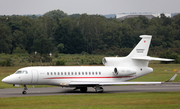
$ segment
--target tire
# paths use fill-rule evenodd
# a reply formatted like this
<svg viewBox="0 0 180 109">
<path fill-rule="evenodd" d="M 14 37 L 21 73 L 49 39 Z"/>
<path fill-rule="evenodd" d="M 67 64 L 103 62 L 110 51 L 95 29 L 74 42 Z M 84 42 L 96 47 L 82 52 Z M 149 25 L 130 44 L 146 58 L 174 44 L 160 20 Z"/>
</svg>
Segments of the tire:
<svg viewBox="0 0 180 109">
<path fill-rule="evenodd" d="M 82 87 L 81 86 L 80 91 L 83 93 L 87 92 L 87 87 Z"/>
<path fill-rule="evenodd" d="M 22 94 L 27 94 L 27 92 L 25 91 L 23 91 Z"/>
<path fill-rule="evenodd" d="M 102 93 L 103 93 L 104 89 L 101 87 L 99 88 L 103 90 L 101 91 L 99 92 Z"/>
</svg>

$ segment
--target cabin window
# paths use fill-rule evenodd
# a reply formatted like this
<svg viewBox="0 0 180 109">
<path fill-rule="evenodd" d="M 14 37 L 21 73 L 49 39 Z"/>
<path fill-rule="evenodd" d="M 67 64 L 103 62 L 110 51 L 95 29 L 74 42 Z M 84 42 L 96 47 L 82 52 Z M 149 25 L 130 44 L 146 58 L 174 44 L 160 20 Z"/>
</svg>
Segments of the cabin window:
<svg viewBox="0 0 180 109">
<path fill-rule="evenodd" d="M 49 72 L 47 72 L 47 75 L 49 75 Z"/>
<path fill-rule="evenodd" d="M 94 75 L 94 72 L 92 72 L 92 75 Z"/>
<path fill-rule="evenodd" d="M 56 75 L 56 72 L 54 72 L 54 75 Z"/>
<path fill-rule="evenodd" d="M 71 75 L 73 75 L 73 72 L 71 72 Z"/>
<path fill-rule="evenodd" d="M 85 74 L 87 75 L 87 71 Z"/>
<path fill-rule="evenodd" d="M 89 75 L 91 75 L 91 72 L 89 72 Z"/>
<path fill-rule="evenodd" d="M 63 75 L 63 72 L 61 72 L 61 75 Z"/>
<path fill-rule="evenodd" d="M 99 75 L 101 75 L 101 72 L 99 72 Z"/>
<path fill-rule="evenodd" d="M 77 72 L 75 72 L 75 75 L 77 75 Z"/>
<path fill-rule="evenodd" d="M 96 74 L 97 75 L 98 75 L 97 71 Z"/>
<path fill-rule="evenodd" d="M 68 75 L 70 75 L 70 72 L 68 72 Z"/>
<path fill-rule="evenodd" d="M 60 74 L 58 71 L 58 76 Z"/>
<path fill-rule="evenodd" d="M 82 75 L 84 75 L 84 72 L 82 72 Z"/>
<path fill-rule="evenodd" d="M 80 71 L 79 74 L 80 76 Z"/>
<path fill-rule="evenodd" d="M 52 75 L 53 75 L 52 71 L 51 74 Z"/>
<path fill-rule="evenodd" d="M 66 75 L 66 72 L 63 74 Z"/>
</svg>

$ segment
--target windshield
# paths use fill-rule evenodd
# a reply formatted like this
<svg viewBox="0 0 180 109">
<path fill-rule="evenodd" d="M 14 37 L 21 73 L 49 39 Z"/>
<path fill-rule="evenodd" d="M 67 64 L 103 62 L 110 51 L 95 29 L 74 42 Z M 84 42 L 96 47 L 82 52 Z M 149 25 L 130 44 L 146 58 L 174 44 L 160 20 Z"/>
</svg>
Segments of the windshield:
<svg viewBox="0 0 180 109">
<path fill-rule="evenodd" d="M 28 73 L 26 70 L 22 72 L 25 74 L 29 74 Z"/>
<path fill-rule="evenodd" d="M 27 74 L 29 73 L 25 70 L 23 71 L 19 70 L 14 73 L 16 74 Z"/>
<path fill-rule="evenodd" d="M 23 72 L 21 71 L 16 71 L 15 74 L 21 74 Z"/>
</svg>

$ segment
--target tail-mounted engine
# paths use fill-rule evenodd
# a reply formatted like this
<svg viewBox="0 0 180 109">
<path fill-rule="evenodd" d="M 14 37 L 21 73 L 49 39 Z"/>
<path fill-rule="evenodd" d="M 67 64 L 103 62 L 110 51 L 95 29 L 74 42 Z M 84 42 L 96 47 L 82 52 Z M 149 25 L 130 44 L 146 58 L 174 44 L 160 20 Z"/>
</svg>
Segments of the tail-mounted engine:
<svg viewBox="0 0 180 109">
<path fill-rule="evenodd" d="M 133 69 L 121 68 L 115 67 L 113 73 L 114 75 L 119 76 L 127 76 L 131 75 L 136 74 L 136 71 Z"/>
<path fill-rule="evenodd" d="M 113 66 L 118 64 L 122 58 L 116 57 L 104 57 L 102 61 L 103 65 L 108 66 Z"/>
<path fill-rule="evenodd" d="M 103 65 L 108 66 L 116 66 L 122 63 L 123 62 L 127 62 L 126 57 L 104 57 L 102 61 Z"/>
</svg>

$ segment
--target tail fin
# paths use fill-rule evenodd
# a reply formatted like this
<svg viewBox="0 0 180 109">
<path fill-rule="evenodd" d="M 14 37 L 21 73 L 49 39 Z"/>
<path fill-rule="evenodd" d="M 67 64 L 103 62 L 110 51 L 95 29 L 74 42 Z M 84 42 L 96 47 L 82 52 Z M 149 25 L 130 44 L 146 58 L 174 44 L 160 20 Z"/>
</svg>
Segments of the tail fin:
<svg viewBox="0 0 180 109">
<path fill-rule="evenodd" d="M 141 40 L 131 52 L 128 56 L 129 57 L 132 59 L 137 60 L 152 61 L 150 60 L 163 61 L 174 61 L 174 59 L 169 59 L 161 58 L 151 57 L 147 56 L 151 40 L 152 36 L 150 35 L 142 35 L 139 37 L 143 38 Z"/>
<path fill-rule="evenodd" d="M 147 56 L 147 55 L 149 48 L 152 36 L 153 35 L 142 35 L 139 37 L 143 38 L 141 40 L 131 52 L 128 56 L 129 57 L 136 57 Z"/>
<path fill-rule="evenodd" d="M 174 61 L 174 59 L 169 59 L 153 57 L 147 56 L 150 44 L 152 37 L 151 35 L 141 35 L 140 37 L 142 38 L 138 44 L 136 46 L 131 52 L 128 56 L 124 57 L 104 57 L 103 60 L 103 64 L 106 66 L 113 66 L 130 67 L 134 66 L 143 67 L 147 67 L 149 63 L 149 61 L 153 60 L 160 61 Z"/>
</svg>

